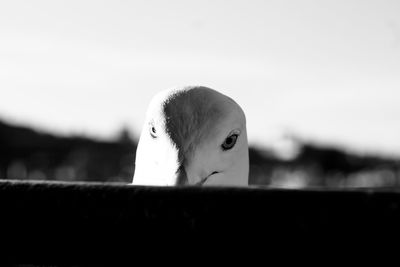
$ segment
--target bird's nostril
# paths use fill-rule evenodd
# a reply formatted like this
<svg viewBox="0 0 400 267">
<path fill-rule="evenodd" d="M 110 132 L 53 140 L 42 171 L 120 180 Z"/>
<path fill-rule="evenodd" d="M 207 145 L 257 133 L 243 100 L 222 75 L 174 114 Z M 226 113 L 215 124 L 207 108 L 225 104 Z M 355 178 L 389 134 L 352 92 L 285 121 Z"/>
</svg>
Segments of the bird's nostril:
<svg viewBox="0 0 400 267">
<path fill-rule="evenodd" d="M 211 173 L 211 175 L 218 174 L 220 172 L 214 171 L 215 172 Z"/>
</svg>

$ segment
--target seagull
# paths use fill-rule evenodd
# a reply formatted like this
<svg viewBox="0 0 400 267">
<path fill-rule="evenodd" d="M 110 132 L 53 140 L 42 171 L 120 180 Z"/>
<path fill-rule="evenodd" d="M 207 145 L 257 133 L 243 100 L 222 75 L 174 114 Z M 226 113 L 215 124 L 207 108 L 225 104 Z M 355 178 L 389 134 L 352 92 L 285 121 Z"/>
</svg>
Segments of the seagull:
<svg viewBox="0 0 400 267">
<path fill-rule="evenodd" d="M 150 102 L 136 152 L 135 171 L 132 184 L 147 186 L 213 185 L 232 186 L 248 186 L 249 160 L 245 113 L 239 105 L 231 98 L 213 89 L 202 86 L 187 86 L 162 91 L 155 95 Z"/>
</svg>

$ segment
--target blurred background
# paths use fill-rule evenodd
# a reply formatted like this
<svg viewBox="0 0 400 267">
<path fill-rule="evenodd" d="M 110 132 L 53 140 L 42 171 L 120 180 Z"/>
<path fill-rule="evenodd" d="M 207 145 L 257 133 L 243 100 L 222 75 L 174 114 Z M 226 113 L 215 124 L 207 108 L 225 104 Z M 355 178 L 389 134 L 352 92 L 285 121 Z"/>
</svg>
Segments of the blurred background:
<svg viewBox="0 0 400 267">
<path fill-rule="evenodd" d="M 218 90 L 236 100 L 247 114 L 250 149 L 250 184 L 290 188 L 324 187 L 333 188 L 358 187 L 400 187 L 400 41 L 400 2 L 395 0 L 348 0 L 326 1 L 314 0 L 246 1 L 242 0 L 184 1 L 172 0 L 120 1 L 92 0 L 46 1 L 15 0 L 0 2 L 0 179 L 128 182 L 132 180 L 136 147 L 148 103 L 154 94 L 166 88 L 185 85 L 204 85 Z"/>
</svg>

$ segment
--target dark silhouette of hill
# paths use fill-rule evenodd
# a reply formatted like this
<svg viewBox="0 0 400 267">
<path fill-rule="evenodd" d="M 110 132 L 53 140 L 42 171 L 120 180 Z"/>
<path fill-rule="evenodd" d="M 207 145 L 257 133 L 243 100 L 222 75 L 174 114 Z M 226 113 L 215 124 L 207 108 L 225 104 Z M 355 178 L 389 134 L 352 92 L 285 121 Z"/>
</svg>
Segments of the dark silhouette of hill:
<svg viewBox="0 0 400 267">
<path fill-rule="evenodd" d="M 100 141 L 85 137 L 64 137 L 36 131 L 30 128 L 12 125 L 0 121 L 0 178 L 7 179 L 22 179 L 45 180 L 121 182 L 131 182 L 134 171 L 134 162 L 137 143 L 129 137 L 129 132 L 121 131 L 120 139 L 113 141 Z M 275 156 L 272 152 L 258 149 L 253 147 L 249 149 L 250 161 L 250 184 L 281 186 L 321 186 L 336 187 L 359 186 L 398 186 L 400 168 L 399 160 L 387 159 L 376 156 L 357 155 L 346 152 L 337 148 L 321 147 L 310 144 L 302 144 L 299 155 L 291 160 L 283 160 Z"/>
<path fill-rule="evenodd" d="M 85 181 L 114 181 L 127 182 L 131 181 L 133 173 L 133 168 L 136 148 L 136 144 L 124 136 L 119 140 L 112 142 L 98 141 L 82 137 L 61 137 L 35 131 L 26 127 L 14 126 L 0 122 L 0 175 L 10 179 L 31 179 Z"/>
<path fill-rule="evenodd" d="M 399 159 L 386 158 L 373 155 L 360 155 L 349 153 L 336 147 L 323 147 L 312 144 L 301 144 L 300 153 L 293 160 L 281 160 L 271 153 L 252 148 L 249 152 L 251 168 L 250 182 L 253 184 L 275 184 L 280 185 L 282 180 L 286 180 L 284 184 L 291 179 L 300 177 L 309 186 L 348 187 L 361 187 L 370 186 L 391 187 L 399 185 L 400 163 Z"/>
</svg>

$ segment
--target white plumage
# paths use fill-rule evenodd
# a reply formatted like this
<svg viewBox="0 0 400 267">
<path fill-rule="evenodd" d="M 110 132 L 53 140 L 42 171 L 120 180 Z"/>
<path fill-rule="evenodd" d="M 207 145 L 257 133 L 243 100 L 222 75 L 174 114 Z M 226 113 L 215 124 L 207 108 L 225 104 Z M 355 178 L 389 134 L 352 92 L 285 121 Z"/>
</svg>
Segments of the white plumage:
<svg viewBox="0 0 400 267">
<path fill-rule="evenodd" d="M 135 173 L 133 181 L 134 185 L 169 186 L 178 185 L 221 185 L 244 186 L 248 184 L 249 161 L 245 114 L 238 104 L 230 98 L 210 88 L 198 86 L 180 88 L 164 91 L 154 96 L 148 108 L 144 125 L 140 138 L 136 154 Z"/>
</svg>

